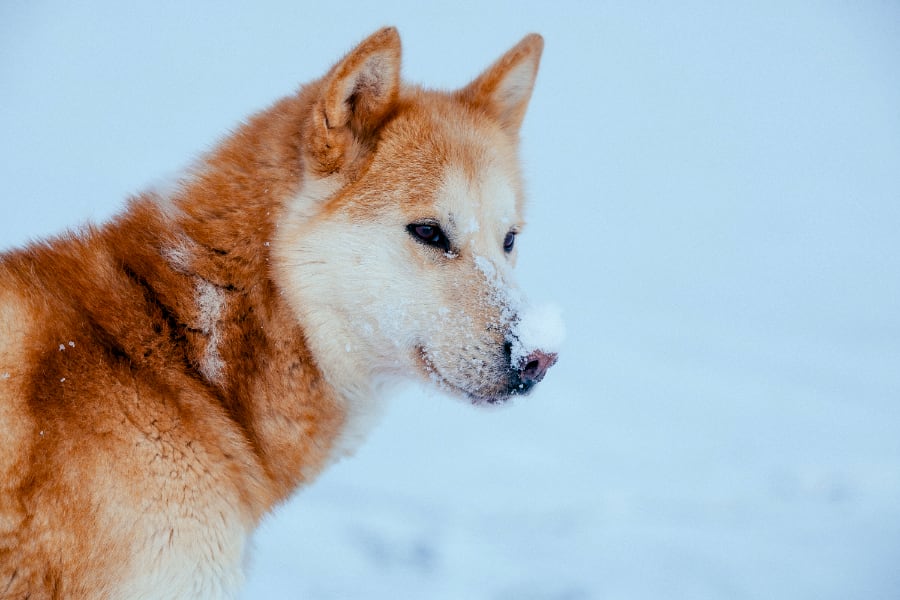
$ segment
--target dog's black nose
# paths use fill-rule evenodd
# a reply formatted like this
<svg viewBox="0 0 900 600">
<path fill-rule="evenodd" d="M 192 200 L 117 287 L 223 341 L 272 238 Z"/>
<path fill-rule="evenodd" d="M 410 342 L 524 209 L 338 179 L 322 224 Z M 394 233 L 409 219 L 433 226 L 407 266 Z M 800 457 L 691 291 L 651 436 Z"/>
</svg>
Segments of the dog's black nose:
<svg viewBox="0 0 900 600">
<path fill-rule="evenodd" d="M 510 373 L 509 382 L 509 392 L 512 394 L 523 394 L 527 393 L 539 382 L 543 379 L 547 372 L 557 361 L 557 354 L 553 353 L 547 353 L 540 350 L 535 350 L 524 359 L 519 362 L 518 366 L 513 366 Z"/>
</svg>

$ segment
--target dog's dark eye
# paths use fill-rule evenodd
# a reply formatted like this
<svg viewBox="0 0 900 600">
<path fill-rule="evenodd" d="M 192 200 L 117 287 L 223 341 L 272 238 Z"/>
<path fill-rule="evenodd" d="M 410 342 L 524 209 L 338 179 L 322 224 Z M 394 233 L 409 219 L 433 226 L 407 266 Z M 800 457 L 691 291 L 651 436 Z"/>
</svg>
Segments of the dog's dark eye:
<svg viewBox="0 0 900 600">
<path fill-rule="evenodd" d="M 506 234 L 504 241 L 503 247 L 505 252 L 510 253 L 513 249 L 515 241 L 516 233 L 511 231 Z"/>
<path fill-rule="evenodd" d="M 418 241 L 427 245 L 435 247 L 447 252 L 450 250 L 449 240 L 439 226 L 435 224 L 414 224 L 407 225 L 407 231 Z"/>
</svg>

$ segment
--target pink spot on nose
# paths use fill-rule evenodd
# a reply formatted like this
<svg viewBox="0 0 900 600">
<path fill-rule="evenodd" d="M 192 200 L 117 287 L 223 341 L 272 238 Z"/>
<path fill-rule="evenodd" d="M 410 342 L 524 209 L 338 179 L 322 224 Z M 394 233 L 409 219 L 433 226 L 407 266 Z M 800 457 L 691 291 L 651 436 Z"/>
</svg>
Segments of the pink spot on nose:
<svg viewBox="0 0 900 600">
<path fill-rule="evenodd" d="M 542 380 L 548 371 L 556 362 L 558 357 L 556 353 L 546 353 L 540 350 L 535 350 L 524 359 L 523 366 L 520 371 L 520 378 L 525 383 L 536 383 Z"/>
</svg>

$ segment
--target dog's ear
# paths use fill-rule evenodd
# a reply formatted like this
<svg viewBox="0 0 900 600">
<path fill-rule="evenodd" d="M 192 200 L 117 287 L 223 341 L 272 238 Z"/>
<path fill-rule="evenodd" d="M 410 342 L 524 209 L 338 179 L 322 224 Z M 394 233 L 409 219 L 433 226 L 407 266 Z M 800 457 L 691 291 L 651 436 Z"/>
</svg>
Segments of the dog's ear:
<svg viewBox="0 0 900 600">
<path fill-rule="evenodd" d="M 322 82 L 318 98 L 314 105 L 311 127 L 311 147 L 322 171 L 332 172 L 341 168 L 349 151 L 369 139 L 395 105 L 400 83 L 401 44 L 397 28 L 387 26 L 368 37 L 331 69 Z"/>
<path fill-rule="evenodd" d="M 458 96 L 464 101 L 485 111 L 499 122 L 504 129 L 514 135 L 518 134 L 534 85 L 543 48 L 543 39 L 539 34 L 531 33 L 524 38 L 466 87 L 458 92 Z"/>
</svg>

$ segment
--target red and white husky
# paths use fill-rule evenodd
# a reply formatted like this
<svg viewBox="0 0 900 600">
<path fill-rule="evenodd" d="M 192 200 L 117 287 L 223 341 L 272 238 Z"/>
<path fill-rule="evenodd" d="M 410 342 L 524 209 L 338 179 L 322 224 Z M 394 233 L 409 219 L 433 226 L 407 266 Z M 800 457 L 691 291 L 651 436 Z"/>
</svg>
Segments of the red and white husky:
<svg viewBox="0 0 900 600">
<path fill-rule="evenodd" d="M 365 40 L 321 78 L 255 116 L 201 160 L 164 195 L 151 191 L 132 199 L 124 212 L 109 223 L 0 255 L 0 598 L 221 598 L 238 594 L 248 537 L 265 514 L 346 451 L 377 402 L 381 383 L 394 377 L 419 378 L 478 403 L 497 403 L 530 390 L 556 360 L 551 346 L 532 341 L 526 306 L 511 277 L 524 200 L 517 156 L 518 133 L 532 90 L 542 49 L 541 36 L 527 36 L 464 89 L 445 94 L 400 82 L 400 41 L 396 29 L 385 28 Z"/>
</svg>

